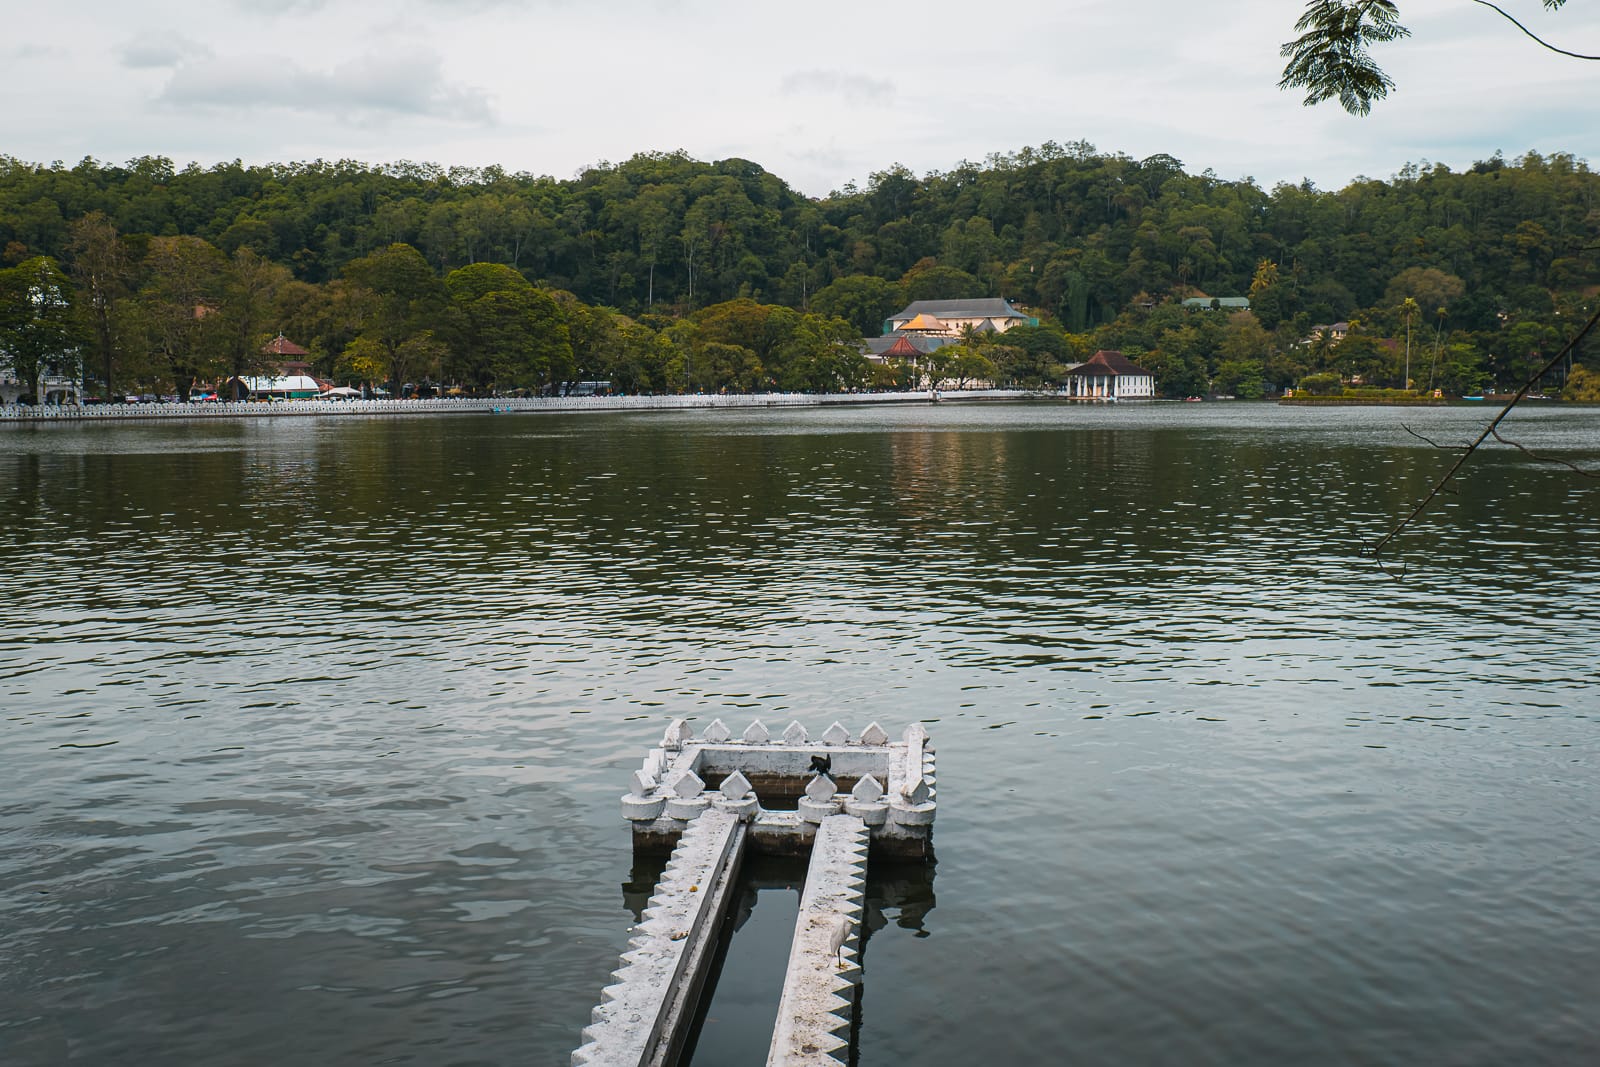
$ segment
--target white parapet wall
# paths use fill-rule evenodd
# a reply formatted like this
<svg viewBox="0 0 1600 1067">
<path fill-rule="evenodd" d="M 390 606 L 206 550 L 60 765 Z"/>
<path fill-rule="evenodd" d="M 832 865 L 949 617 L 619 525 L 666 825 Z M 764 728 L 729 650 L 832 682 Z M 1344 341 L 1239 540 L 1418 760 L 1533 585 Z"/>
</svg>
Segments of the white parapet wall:
<svg viewBox="0 0 1600 1067">
<path fill-rule="evenodd" d="M 850 814 L 824 817 L 816 834 L 790 952 L 786 977 L 767 1063 L 768 1067 L 836 1067 L 847 1058 L 839 1053 L 848 1049 L 855 1008 L 855 988 L 861 977 L 860 956 L 869 829 L 861 819 Z"/>
<path fill-rule="evenodd" d="M 932 829 L 937 809 L 937 775 L 933 748 L 923 724 L 913 722 L 896 742 L 875 722 L 856 735 L 836 721 L 814 739 L 799 722 L 791 722 L 777 738 L 757 719 L 737 737 L 719 718 L 706 725 L 698 736 L 684 719 L 669 725 L 659 747 L 650 749 L 621 802 L 622 814 L 633 826 L 636 848 L 666 850 L 702 811 L 723 810 L 750 816 L 752 845 L 761 851 L 802 855 L 809 849 L 819 823 L 832 814 L 849 813 L 867 826 L 873 849 L 906 859 L 932 856 Z M 831 767 L 829 777 L 811 775 L 812 757 L 823 757 Z M 783 800 L 782 809 L 762 800 Z"/>
<path fill-rule="evenodd" d="M 628 411 L 672 411 L 713 409 L 787 408 L 879 404 L 927 404 L 931 397 L 925 392 L 813 394 L 809 393 L 719 394 L 513 398 L 440 398 L 421 400 L 361 400 L 339 401 L 305 400 L 275 403 L 240 402 L 149 403 L 45 406 L 0 405 L 0 421 L 148 420 L 289 417 L 333 417 L 444 414 L 574 413 Z M 940 401 L 1020 400 L 1053 395 L 1024 390 L 990 389 L 940 392 Z"/>
</svg>

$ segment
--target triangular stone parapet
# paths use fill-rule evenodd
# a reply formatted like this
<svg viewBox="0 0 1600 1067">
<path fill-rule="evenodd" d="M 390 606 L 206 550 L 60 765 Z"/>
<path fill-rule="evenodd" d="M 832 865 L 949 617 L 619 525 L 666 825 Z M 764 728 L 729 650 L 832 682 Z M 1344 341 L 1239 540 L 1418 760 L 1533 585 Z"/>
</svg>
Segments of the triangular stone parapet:
<svg viewBox="0 0 1600 1067">
<path fill-rule="evenodd" d="M 664 734 L 661 747 L 670 751 L 676 751 L 693 739 L 693 732 L 685 719 L 676 719 L 668 726 Z"/>
<path fill-rule="evenodd" d="M 884 793 L 884 789 L 881 783 L 871 775 L 864 775 L 857 783 L 851 792 L 854 799 L 866 802 L 875 802 L 881 799 Z"/>
</svg>

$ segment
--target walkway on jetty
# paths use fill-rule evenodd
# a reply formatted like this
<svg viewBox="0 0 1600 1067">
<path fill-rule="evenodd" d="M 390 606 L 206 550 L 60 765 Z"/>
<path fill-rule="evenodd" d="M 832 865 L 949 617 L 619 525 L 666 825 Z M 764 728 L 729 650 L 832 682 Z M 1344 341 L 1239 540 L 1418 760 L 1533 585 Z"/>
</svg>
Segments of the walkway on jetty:
<svg viewBox="0 0 1600 1067">
<path fill-rule="evenodd" d="M 783 393 L 736 395 L 711 394 L 529 398 L 447 398 L 419 400 L 294 401 L 282 403 L 223 402 L 108 404 L 88 407 L 0 405 L 0 422 L 309 417 L 339 417 L 441 414 L 573 413 L 731 409 L 799 408 L 850 405 L 899 405 L 941 402 L 1010 401 L 1052 397 L 1056 394 L 1022 390 L 991 389 L 930 392 L 839 393 L 835 394 Z"/>
<path fill-rule="evenodd" d="M 697 1009 L 718 965 L 715 961 L 746 851 L 810 856 L 766 1067 L 827 1067 L 853 1061 L 859 1014 L 869 853 L 932 858 L 931 833 L 937 806 L 935 754 L 924 725 L 914 721 L 896 742 L 875 722 L 855 736 L 837 721 L 815 740 L 795 721 L 775 739 L 757 719 L 737 739 L 720 719 L 711 721 L 698 738 L 682 718 L 669 725 L 658 747 L 650 749 L 621 801 L 622 816 L 632 825 L 636 854 L 669 847 L 671 856 L 570 1061 L 573 1067 L 672 1067 L 691 1043 Z M 769 807 L 793 799 L 794 811 Z"/>
</svg>

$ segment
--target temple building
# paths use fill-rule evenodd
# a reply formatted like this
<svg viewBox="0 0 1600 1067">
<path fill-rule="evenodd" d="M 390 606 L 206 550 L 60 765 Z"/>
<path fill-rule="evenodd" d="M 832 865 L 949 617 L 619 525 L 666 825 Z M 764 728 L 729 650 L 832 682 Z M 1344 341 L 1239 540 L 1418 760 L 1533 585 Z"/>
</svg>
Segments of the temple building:
<svg viewBox="0 0 1600 1067">
<path fill-rule="evenodd" d="M 915 331 L 960 338 L 966 326 L 984 333 L 993 332 L 1002 333 L 1017 325 L 1037 326 L 1039 319 L 1019 312 L 1004 297 L 960 300 L 932 300 L 916 301 L 884 321 L 884 331 L 886 335 L 902 331 Z"/>
<path fill-rule="evenodd" d="M 1066 396 L 1074 398 L 1118 400 L 1125 399 L 1151 399 L 1154 395 L 1154 375 L 1149 371 L 1131 362 L 1120 351 L 1102 350 L 1096 352 L 1089 360 L 1070 369 L 1063 390 Z"/>
</svg>

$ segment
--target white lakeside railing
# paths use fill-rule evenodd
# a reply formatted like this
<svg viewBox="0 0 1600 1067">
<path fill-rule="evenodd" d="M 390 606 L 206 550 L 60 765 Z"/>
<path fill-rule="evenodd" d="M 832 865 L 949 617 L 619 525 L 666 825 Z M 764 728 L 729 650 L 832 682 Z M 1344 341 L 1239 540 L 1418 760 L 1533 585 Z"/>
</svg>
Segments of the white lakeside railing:
<svg viewBox="0 0 1600 1067">
<path fill-rule="evenodd" d="M 924 392 L 702 394 L 525 398 L 441 398 L 417 400 L 302 400 L 272 403 L 252 402 L 123 403 L 82 406 L 42 406 L 0 405 L 0 421 L 54 421 L 198 418 L 319 417 L 444 413 L 605 412 L 716 409 L 749 409 L 846 405 L 929 403 L 933 396 Z M 1036 391 L 990 389 L 942 391 L 935 395 L 940 402 L 995 400 L 1018 400 L 1055 395 Z"/>
</svg>

